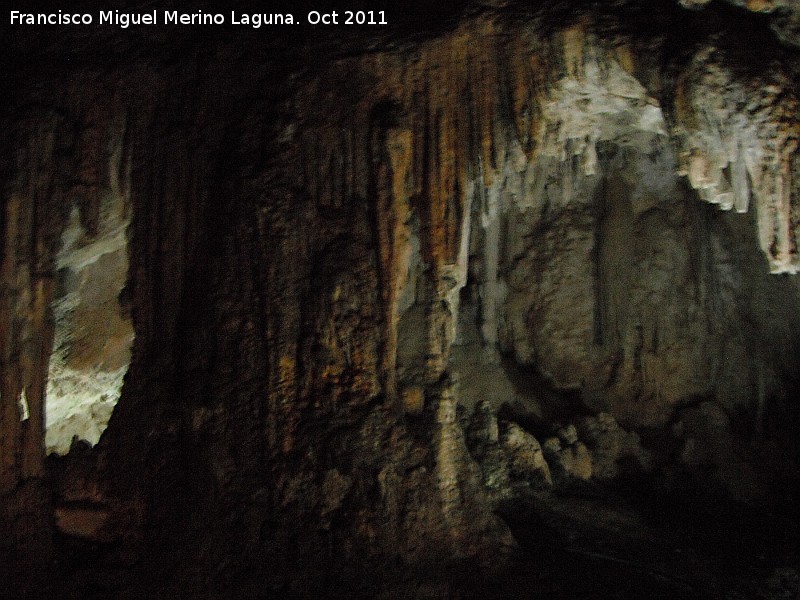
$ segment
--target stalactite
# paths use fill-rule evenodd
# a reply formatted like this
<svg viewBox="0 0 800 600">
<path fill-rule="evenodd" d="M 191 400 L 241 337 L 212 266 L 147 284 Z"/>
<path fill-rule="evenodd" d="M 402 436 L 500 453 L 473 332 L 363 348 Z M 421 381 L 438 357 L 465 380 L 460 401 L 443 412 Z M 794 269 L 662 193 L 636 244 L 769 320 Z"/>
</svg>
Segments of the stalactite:
<svg viewBox="0 0 800 600">
<path fill-rule="evenodd" d="M 701 273 L 688 273 L 686 194 L 676 178 L 673 145 L 680 149 L 683 172 L 702 199 L 744 212 L 752 196 L 764 248 L 776 273 L 798 271 L 797 106 L 781 64 L 770 65 L 770 78 L 745 80 L 711 50 L 701 50 L 690 64 L 668 64 L 645 85 L 637 77 L 643 63 L 632 35 L 603 31 L 589 16 L 547 27 L 539 16 L 502 18 L 489 10 L 436 36 L 364 53 L 333 50 L 330 59 L 290 73 L 297 65 L 261 62 L 225 87 L 208 75 L 228 68 L 225 42 L 185 59 L 197 74 L 152 61 L 125 83 L 136 94 L 126 103 L 112 88 L 98 91 L 91 80 L 67 84 L 69 126 L 48 112 L 19 127 L 28 136 L 7 144 L 17 164 L 3 204 L 0 315 L 0 495 L 8 496 L 42 474 L 42 408 L 55 258 L 69 203 L 79 203 L 82 228 L 90 237 L 102 230 L 104 192 L 130 199 L 132 268 L 128 288 L 137 334 L 132 367 L 122 403 L 101 446 L 103 490 L 120 505 L 130 502 L 152 549 L 174 535 L 189 549 L 185 575 L 213 569 L 233 555 L 237 573 L 257 572 L 254 563 L 276 565 L 275 589 L 302 578 L 341 545 L 345 567 L 365 558 L 424 568 L 455 558 L 489 557 L 510 543 L 508 533 L 492 514 L 461 428 L 451 351 L 460 317 L 474 326 L 475 365 L 506 378 L 499 356 L 568 397 L 599 398 L 635 425 L 664 425 L 683 402 L 720 393 L 723 322 L 692 295 Z M 713 300 L 731 322 L 742 322 L 738 289 Z M 504 379 L 491 401 L 516 402 L 516 387 Z M 724 281 L 728 248 L 710 238 Z M 668 132 L 661 101 L 674 99 Z M 25 397 L 29 419 L 23 423 L 18 401 Z"/>
<path fill-rule="evenodd" d="M 800 199 L 793 195 L 791 162 L 796 154 L 800 133 L 799 104 L 783 71 L 778 64 L 763 74 L 734 79 L 726 61 L 737 60 L 718 48 L 710 47 L 697 53 L 677 84 L 674 134 L 682 151 L 682 171 L 703 200 L 718 205 L 724 210 L 747 211 L 752 197 L 757 218 L 761 246 L 773 273 L 797 273 L 800 267 L 795 229 L 798 223 L 793 216 Z"/>
</svg>

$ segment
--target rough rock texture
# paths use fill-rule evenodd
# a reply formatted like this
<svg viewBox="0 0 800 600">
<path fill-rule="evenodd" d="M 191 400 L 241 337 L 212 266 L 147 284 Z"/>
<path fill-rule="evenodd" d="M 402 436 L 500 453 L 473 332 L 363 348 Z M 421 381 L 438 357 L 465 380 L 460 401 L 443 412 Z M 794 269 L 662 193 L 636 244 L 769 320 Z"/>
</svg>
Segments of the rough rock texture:
<svg viewBox="0 0 800 600">
<path fill-rule="evenodd" d="M 730 71 L 722 66 L 727 61 L 724 52 L 712 46 L 695 55 L 690 66 L 679 78 L 676 108 L 682 160 L 681 172 L 687 174 L 690 184 L 699 191 L 701 198 L 726 210 L 734 208 L 741 213 L 746 212 L 752 195 L 759 226 L 759 241 L 774 273 L 796 273 L 800 267 L 797 250 L 798 228 L 796 201 L 793 208 L 792 196 L 796 193 L 797 152 L 800 135 L 797 120 L 800 103 L 780 71 L 767 70 L 768 75 L 750 76 L 734 79 Z M 748 117 L 743 119 L 742 111 L 747 111 Z"/>
<path fill-rule="evenodd" d="M 607 412 L 581 418 L 579 426 L 572 424 L 559 428 L 554 435 L 544 438 L 542 443 L 517 423 L 497 419 L 491 404 L 485 401 L 477 406 L 466 430 L 468 445 L 473 456 L 481 467 L 486 487 L 491 490 L 496 501 L 515 497 L 515 485 L 521 482 L 534 487 L 568 486 L 573 480 L 603 482 L 610 481 L 622 474 L 641 474 L 653 471 L 653 460 L 649 452 L 642 447 L 639 436 L 634 432 L 625 431 Z M 685 425 L 681 421 L 679 435 L 684 444 L 684 462 L 694 464 L 712 464 L 719 466 L 730 457 L 731 438 L 724 426 L 708 445 L 697 441 L 705 436 L 696 433 L 698 427 L 693 427 L 687 435 Z M 690 423 L 698 424 L 692 409 L 687 409 L 686 417 Z M 702 448 L 703 457 L 694 457 L 695 448 Z M 737 466 L 746 467 L 746 461 L 737 461 Z M 714 402 L 708 406 L 719 407 Z"/>
<path fill-rule="evenodd" d="M 110 180 L 102 183 L 97 222 L 89 232 L 81 222 L 81 212 L 78 206 L 72 207 L 69 222 L 62 235 L 62 244 L 56 258 L 57 282 L 52 301 L 55 324 L 54 344 L 49 363 L 46 410 L 46 444 L 48 452 L 67 453 L 74 437 L 95 444 L 106 426 L 119 395 L 130 360 L 130 350 L 133 339 L 133 329 L 129 315 L 120 305 L 119 298 L 128 276 L 127 229 L 130 217 L 130 208 L 126 200 L 128 165 L 123 163 L 123 136 L 117 134 L 118 145 L 109 149 L 111 155 L 97 158 L 109 161 Z"/>
<path fill-rule="evenodd" d="M 54 328 L 52 308 L 62 231 L 66 228 L 72 206 L 80 207 L 80 224 L 88 240 L 95 236 L 102 217 L 101 205 L 111 181 L 117 180 L 104 145 L 112 131 L 119 136 L 118 121 L 102 96 L 107 90 L 101 85 L 89 92 L 79 84 L 74 88 L 66 82 L 62 88 L 64 101 L 72 104 L 69 118 L 49 101 L 38 106 L 28 104 L 21 94 L 12 112 L 5 115 L 3 145 L 9 149 L 2 163 L 3 182 L 2 253 L 0 328 L 0 394 L 2 398 L 0 494 L 3 508 L 0 520 L 4 552 L 10 552 L 14 560 L 2 560 L 3 566 L 17 581 L 26 581 L 30 573 L 39 577 L 48 573 L 49 549 L 54 519 L 49 494 L 44 485 L 45 393 L 49 360 L 54 338 Z M 16 579 L 15 568 L 22 567 L 26 573 Z"/>
<path fill-rule="evenodd" d="M 800 46 L 800 5 L 794 0 L 726 0 L 730 5 L 756 13 L 765 14 L 770 27 L 778 39 L 782 42 L 796 47 Z M 700 9 L 709 4 L 711 0 L 678 0 L 679 4 L 684 7 L 695 10 Z"/>
<path fill-rule="evenodd" d="M 652 461 L 647 450 L 642 448 L 639 436 L 634 432 L 625 431 L 608 413 L 601 413 L 595 417 L 585 417 L 580 424 L 580 436 L 590 448 L 593 460 L 593 477 L 600 479 L 611 479 L 620 473 L 620 461 L 626 461 L 630 462 L 643 471 L 647 471 L 651 466 Z"/>
<path fill-rule="evenodd" d="M 490 491 L 493 502 L 513 496 L 513 485 L 519 482 L 537 487 L 553 485 L 550 467 L 544 456 L 542 447 L 535 437 L 514 422 L 498 421 L 491 403 L 483 401 L 477 406 L 466 430 L 466 438 L 471 454 L 480 466 L 484 485 Z"/>
<path fill-rule="evenodd" d="M 548 465 L 544 460 L 542 449 L 537 440 L 514 423 L 509 423 L 505 429 L 501 443 L 511 460 L 512 469 L 519 477 L 530 478 L 539 477 L 547 483 L 553 483 Z"/>
<path fill-rule="evenodd" d="M 592 457 L 584 443 L 578 442 L 571 444 L 564 444 L 556 437 L 552 437 L 545 440 L 543 447 L 544 454 L 557 476 L 561 478 L 574 478 L 580 480 L 588 480 L 592 477 L 593 471 Z"/>
<path fill-rule="evenodd" d="M 320 595 L 332 589 L 355 596 L 402 590 L 421 579 L 434 587 L 453 565 L 499 569 L 515 543 L 492 509 L 487 474 L 473 461 L 459 414 L 477 405 L 483 413 L 483 449 L 498 456 L 495 477 L 547 477 L 556 467 L 575 479 L 612 477 L 621 457 L 644 459 L 629 431 L 635 427 L 667 428 L 679 408 L 704 400 L 727 424 L 687 414 L 685 463 L 719 462 L 729 448 L 723 440 L 694 451 L 690 445 L 727 429 L 792 440 L 799 412 L 792 401 L 800 379 L 800 288 L 798 270 L 797 56 L 765 36 L 764 56 L 735 54 L 737 20 L 729 29 L 667 1 L 659 21 L 645 20 L 652 8 L 624 4 L 479 7 L 434 35 L 336 39 L 312 35 L 288 45 L 278 37 L 148 33 L 119 39 L 64 32 L 75 59 L 41 76 L 38 65 L 54 62 L 59 48 L 18 32 L 12 41 L 21 55 L 10 112 L 3 113 L 2 240 L 0 339 L 2 551 L 23 569 L 46 557 L 54 516 L 43 482 L 44 391 L 53 333 L 59 251 L 75 229 L 73 206 L 86 240 L 98 240 L 130 219 L 127 296 L 136 338 L 122 396 L 75 500 L 105 503 L 109 531 L 132 546 L 136 592 L 153 597 L 230 597 Z M 599 414 L 541 444 L 516 423 L 495 420 L 504 406 L 531 420 L 567 423 L 577 409 Z M 125 354 L 101 352 L 91 368 L 109 373 Z M 121 319 L 105 324 L 114 343 L 131 337 Z M 716 212 L 697 198 L 744 210 L 746 215 Z M 685 44 L 669 41 L 668 28 L 681 31 Z M 477 372 L 498 383 L 471 385 Z M 102 208 L 117 205 L 112 228 Z"/>
</svg>

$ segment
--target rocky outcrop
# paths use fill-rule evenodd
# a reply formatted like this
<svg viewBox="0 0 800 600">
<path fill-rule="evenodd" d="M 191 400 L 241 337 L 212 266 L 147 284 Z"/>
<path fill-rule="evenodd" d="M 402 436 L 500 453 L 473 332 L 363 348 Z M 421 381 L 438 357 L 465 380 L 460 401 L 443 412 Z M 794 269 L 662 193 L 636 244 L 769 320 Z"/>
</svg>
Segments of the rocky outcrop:
<svg viewBox="0 0 800 600">
<path fill-rule="evenodd" d="M 606 479 L 612 479 L 622 473 L 622 463 L 628 463 L 628 469 L 637 469 L 641 472 L 647 472 L 653 468 L 652 458 L 647 450 L 642 447 L 639 436 L 634 432 L 625 431 L 608 413 L 601 413 L 594 417 L 584 417 L 579 424 L 580 439 L 584 440 L 591 450 L 593 461 L 592 472 L 594 477 L 601 480 Z"/>
<path fill-rule="evenodd" d="M 641 475 L 653 472 L 654 462 L 650 453 L 642 447 L 639 436 L 634 432 L 626 431 L 607 413 L 581 418 L 578 426 L 571 423 L 558 429 L 541 442 L 517 423 L 497 417 L 489 403 L 483 402 L 476 407 L 466 431 L 471 453 L 482 469 L 484 483 L 495 503 L 525 495 L 530 489 L 567 488 L 575 482 L 593 482 L 597 484 L 611 482 L 621 475 Z M 730 441 L 729 436 L 719 438 Z"/>
</svg>

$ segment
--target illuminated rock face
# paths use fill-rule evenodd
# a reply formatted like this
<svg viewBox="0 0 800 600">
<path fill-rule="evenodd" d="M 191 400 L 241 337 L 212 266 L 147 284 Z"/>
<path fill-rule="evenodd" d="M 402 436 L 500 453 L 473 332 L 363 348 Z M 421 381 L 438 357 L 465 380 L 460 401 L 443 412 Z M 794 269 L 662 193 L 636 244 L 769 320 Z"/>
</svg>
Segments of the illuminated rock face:
<svg viewBox="0 0 800 600">
<path fill-rule="evenodd" d="M 497 364 L 501 355 L 561 391 L 572 391 L 599 410 L 608 410 L 628 426 L 664 426 L 679 405 L 710 396 L 733 411 L 752 412 L 764 372 L 798 372 L 790 358 L 798 344 L 782 335 L 783 351 L 775 352 L 765 332 L 798 325 L 796 280 L 770 280 L 768 273 L 795 273 L 798 263 L 797 138 L 800 125 L 789 66 L 776 59 L 766 72 L 742 68 L 743 59 L 729 47 L 702 46 L 678 67 L 673 90 L 649 71 L 641 40 L 621 28 L 600 33 L 600 25 L 586 15 L 546 36 L 539 21 L 501 26 L 502 18 L 470 21 L 446 37 L 423 43 L 411 60 L 401 53 L 342 61 L 324 70 L 299 93 L 300 112 L 307 118 L 288 155 L 300 181 L 321 210 L 339 211 L 377 192 L 376 219 L 389 321 L 387 365 L 392 392 L 409 398 L 450 370 L 471 382 L 461 393 L 470 407 L 486 387 L 474 371 L 501 383 L 488 393 L 497 406 L 517 398 Z M 352 72 L 361 85 L 354 104 L 335 111 L 319 97 L 353 94 Z M 751 210 L 749 216 L 717 216 L 697 202 L 697 197 L 725 209 Z M 768 376 L 766 396 L 785 396 L 782 385 Z M 742 333 L 737 322 L 759 321 L 759 332 Z M 320 169 L 300 163 L 311 155 Z M 459 337 L 473 338 L 471 351 Z"/>
<path fill-rule="evenodd" d="M 798 205 L 798 141 L 800 137 L 800 124 L 797 117 L 800 106 L 797 96 L 789 91 L 792 85 L 784 72 L 769 70 L 766 75 L 735 78 L 724 65 L 725 53 L 713 46 L 698 53 L 680 78 L 676 103 L 676 131 L 681 150 L 681 170 L 704 201 L 719 205 L 722 210 L 734 209 L 741 214 L 747 212 L 752 198 L 759 228 L 759 242 L 773 273 L 797 273 L 800 269 Z"/>
<path fill-rule="evenodd" d="M 48 452 L 67 453 L 74 438 L 96 444 L 106 426 L 120 394 L 122 383 L 130 361 L 130 351 L 134 334 L 130 319 L 120 305 L 119 298 L 127 279 L 128 269 L 127 229 L 129 217 L 125 199 L 110 192 L 101 209 L 102 220 L 95 234 L 89 236 L 80 222 L 79 208 L 74 208 L 62 237 L 62 247 L 57 257 L 58 281 L 53 301 L 55 325 L 53 352 L 50 357 L 46 403 L 46 444 Z"/>
</svg>

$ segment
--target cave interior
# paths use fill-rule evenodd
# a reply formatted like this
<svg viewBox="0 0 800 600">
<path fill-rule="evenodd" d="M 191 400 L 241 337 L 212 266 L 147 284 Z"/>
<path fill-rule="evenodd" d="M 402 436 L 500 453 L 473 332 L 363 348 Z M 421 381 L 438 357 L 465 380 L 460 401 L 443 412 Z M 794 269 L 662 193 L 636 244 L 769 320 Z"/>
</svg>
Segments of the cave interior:
<svg viewBox="0 0 800 600">
<path fill-rule="evenodd" d="M 11 598 L 690 598 L 800 598 L 800 151 L 800 6 L 793 0 L 614 0 L 386 2 L 369 5 L 391 15 L 386 26 L 145 27 L 12 26 L 4 36 L 5 81 L 0 141 L 0 596 Z M 306 3 L 269 8 L 283 13 L 336 8 Z M 91 0 L 75 4 L 87 12 L 105 8 Z"/>
</svg>

